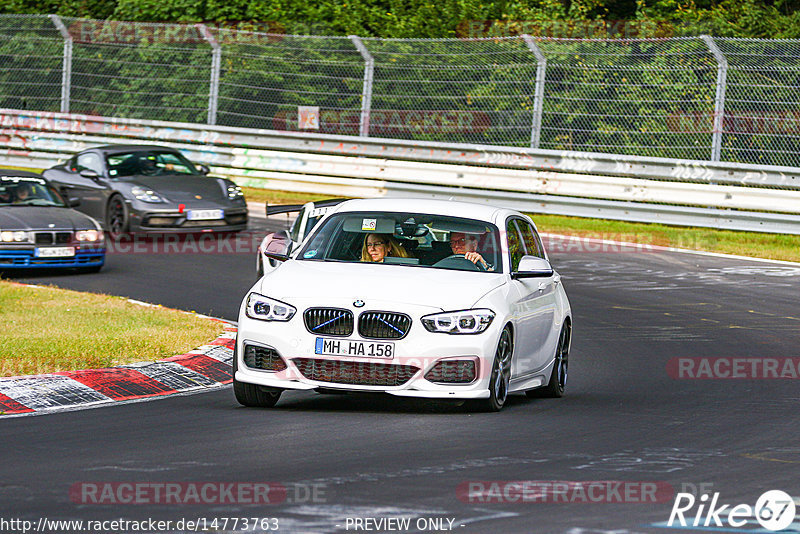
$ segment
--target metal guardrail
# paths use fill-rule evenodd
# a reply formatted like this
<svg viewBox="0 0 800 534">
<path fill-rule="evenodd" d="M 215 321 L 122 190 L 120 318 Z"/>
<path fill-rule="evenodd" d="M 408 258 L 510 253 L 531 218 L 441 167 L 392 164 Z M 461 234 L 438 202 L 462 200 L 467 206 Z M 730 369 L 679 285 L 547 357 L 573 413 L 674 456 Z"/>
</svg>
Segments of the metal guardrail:
<svg viewBox="0 0 800 534">
<path fill-rule="evenodd" d="M 0 144 L 0 164 L 45 168 L 88 146 L 124 142 L 164 144 L 184 151 L 191 159 L 211 165 L 213 172 L 231 177 L 241 184 L 272 189 L 354 196 L 409 196 L 465 199 L 511 206 L 531 212 L 755 231 L 800 234 L 800 169 L 565 152 L 324 135 L 316 135 L 156 121 L 137 121 L 69 114 L 0 110 Z"/>
</svg>

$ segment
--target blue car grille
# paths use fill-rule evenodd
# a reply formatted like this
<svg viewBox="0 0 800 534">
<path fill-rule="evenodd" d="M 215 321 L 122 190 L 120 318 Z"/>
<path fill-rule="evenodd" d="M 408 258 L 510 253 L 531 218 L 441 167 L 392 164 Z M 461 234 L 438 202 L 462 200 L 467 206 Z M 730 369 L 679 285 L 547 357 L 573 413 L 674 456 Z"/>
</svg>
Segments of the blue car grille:
<svg viewBox="0 0 800 534">
<path fill-rule="evenodd" d="M 348 336 L 352 334 L 353 330 L 354 321 L 352 312 L 346 309 L 330 308 L 309 308 L 304 313 L 304 322 L 307 330 L 313 334 L 321 335 L 340 336 Z"/>
<path fill-rule="evenodd" d="M 66 268 L 71 267 L 92 266 L 103 265 L 105 257 L 105 249 L 96 249 L 84 251 L 77 251 L 75 256 L 69 257 L 41 258 L 35 256 L 33 250 L 28 249 L 26 250 L 0 250 L 0 269 L 5 268 L 31 268 L 62 267 Z"/>
<path fill-rule="evenodd" d="M 358 331 L 361 336 L 368 339 L 400 339 L 406 336 L 411 326 L 412 320 L 407 314 L 389 312 L 370 311 L 362 313 L 359 317 Z"/>
</svg>

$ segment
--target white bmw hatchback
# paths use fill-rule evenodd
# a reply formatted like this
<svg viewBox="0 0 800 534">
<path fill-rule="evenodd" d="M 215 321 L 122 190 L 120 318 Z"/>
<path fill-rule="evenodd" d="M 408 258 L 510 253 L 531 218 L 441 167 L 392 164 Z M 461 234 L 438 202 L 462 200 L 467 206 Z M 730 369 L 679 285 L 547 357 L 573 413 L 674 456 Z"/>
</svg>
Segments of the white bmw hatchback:
<svg viewBox="0 0 800 534">
<path fill-rule="evenodd" d="M 251 289 L 241 304 L 234 362 L 234 390 L 237 400 L 245 406 L 273 407 L 284 389 L 297 390 L 383 392 L 398 396 L 470 400 L 476 407 L 494 411 L 502 409 L 510 393 L 562 397 L 566 385 L 572 323 L 570 306 L 558 273 L 553 270 L 532 220 L 519 212 L 476 204 L 412 199 L 349 200 L 330 210 L 295 251 L 287 232 L 275 232 L 264 245 L 266 256 L 283 263 L 262 277 Z"/>
</svg>

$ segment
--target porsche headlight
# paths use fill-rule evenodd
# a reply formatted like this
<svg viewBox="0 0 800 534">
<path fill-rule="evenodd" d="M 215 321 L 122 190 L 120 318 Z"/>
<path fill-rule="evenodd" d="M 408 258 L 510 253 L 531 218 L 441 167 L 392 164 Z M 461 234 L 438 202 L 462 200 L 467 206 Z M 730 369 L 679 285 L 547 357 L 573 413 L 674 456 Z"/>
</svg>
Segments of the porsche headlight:
<svg viewBox="0 0 800 534">
<path fill-rule="evenodd" d="M 16 242 L 17 243 L 21 243 L 32 242 L 29 232 L 23 231 L 7 231 L 0 231 L 0 241 L 8 243 Z"/>
<path fill-rule="evenodd" d="M 102 241 L 104 237 L 103 231 L 93 230 L 82 230 L 75 233 L 75 239 L 80 242 L 95 242 Z"/>
<path fill-rule="evenodd" d="M 240 186 L 233 184 L 229 184 L 227 187 L 227 194 L 229 199 L 234 200 L 242 198 L 244 194 Z"/>
<path fill-rule="evenodd" d="M 454 311 L 428 315 L 421 318 L 422 323 L 427 330 L 431 332 L 454 334 L 479 334 L 486 330 L 493 320 L 495 316 L 494 312 L 488 309 L 474 309 L 470 310 Z"/>
<path fill-rule="evenodd" d="M 163 198 L 155 192 L 151 190 L 144 188 L 140 186 L 134 186 L 131 190 L 131 192 L 136 199 L 144 202 L 155 203 L 162 203 L 166 201 Z"/>
<path fill-rule="evenodd" d="M 290 305 L 274 299 L 253 292 L 248 295 L 247 299 L 246 314 L 249 318 L 267 321 L 287 321 L 291 319 L 296 312 L 296 308 Z"/>
</svg>

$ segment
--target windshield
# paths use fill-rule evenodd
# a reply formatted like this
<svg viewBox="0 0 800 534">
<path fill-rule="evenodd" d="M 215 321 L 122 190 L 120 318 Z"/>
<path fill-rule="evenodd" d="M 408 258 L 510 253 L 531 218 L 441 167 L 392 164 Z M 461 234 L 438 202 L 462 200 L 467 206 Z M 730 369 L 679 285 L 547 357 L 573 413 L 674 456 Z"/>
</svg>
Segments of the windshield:
<svg viewBox="0 0 800 534">
<path fill-rule="evenodd" d="M 53 206 L 64 207 L 65 205 L 63 201 L 56 191 L 49 186 L 43 179 L 35 178 L 7 176 L 0 176 L 0 206 L 18 205 L 39 206 Z"/>
<path fill-rule="evenodd" d="M 144 151 L 109 154 L 107 160 L 110 178 L 114 179 L 124 177 L 139 175 L 151 176 L 170 175 L 199 174 L 195 167 L 179 153 L 160 151 Z"/>
<path fill-rule="evenodd" d="M 453 270 L 495 272 L 502 271 L 499 233 L 496 226 L 482 221 L 438 215 L 410 213 L 364 212 L 336 213 L 324 221 L 297 256 L 298 260 L 309 261 L 366 262 Z"/>
</svg>

